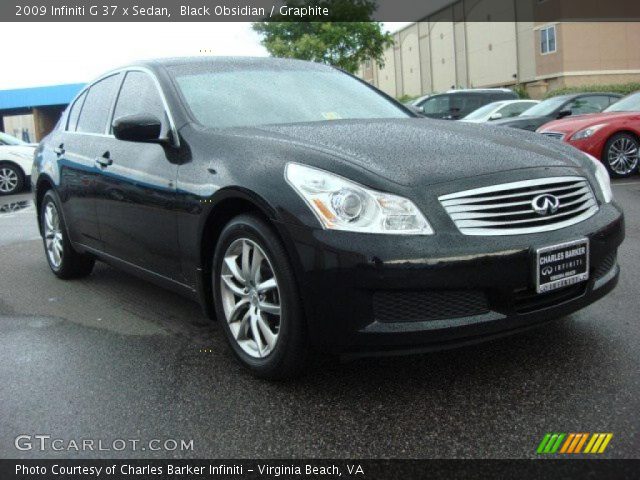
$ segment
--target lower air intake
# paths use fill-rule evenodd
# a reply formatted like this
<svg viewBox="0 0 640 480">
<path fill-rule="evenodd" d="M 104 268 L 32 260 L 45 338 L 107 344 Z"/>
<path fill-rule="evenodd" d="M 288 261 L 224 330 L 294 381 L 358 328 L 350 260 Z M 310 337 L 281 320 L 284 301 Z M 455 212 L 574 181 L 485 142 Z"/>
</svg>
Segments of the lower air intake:
<svg viewBox="0 0 640 480">
<path fill-rule="evenodd" d="M 483 292 L 472 290 L 443 290 L 441 291 L 378 291 L 373 294 L 373 302 L 374 316 L 377 321 L 386 323 L 405 322 L 414 322 L 465 317 L 489 313 L 489 308 L 486 296 Z"/>
</svg>

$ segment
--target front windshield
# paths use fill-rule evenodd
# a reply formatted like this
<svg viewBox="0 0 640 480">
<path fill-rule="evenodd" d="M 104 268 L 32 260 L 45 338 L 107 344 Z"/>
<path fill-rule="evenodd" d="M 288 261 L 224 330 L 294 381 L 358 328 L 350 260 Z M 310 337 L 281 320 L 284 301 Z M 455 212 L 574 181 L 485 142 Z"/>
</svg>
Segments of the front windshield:
<svg viewBox="0 0 640 480">
<path fill-rule="evenodd" d="M 26 142 L 22 141 L 17 138 L 7 134 L 3 132 L 0 132 L 0 145 L 13 145 L 11 146 L 20 145 L 26 145 Z"/>
<path fill-rule="evenodd" d="M 636 92 L 625 97 L 610 106 L 603 111 L 605 112 L 640 112 L 640 92 Z"/>
<path fill-rule="evenodd" d="M 566 101 L 566 98 L 562 97 L 554 97 L 556 98 L 551 98 L 544 101 L 531 107 L 523 112 L 520 116 L 544 116 L 549 115 L 552 113 Z"/>
<path fill-rule="evenodd" d="M 504 102 L 494 102 L 479 108 L 472 112 L 463 119 L 468 120 L 473 120 L 482 118 L 493 111 L 495 109 L 504 105 Z"/>
<path fill-rule="evenodd" d="M 225 71 L 186 72 L 174 70 L 175 80 L 187 104 L 197 121 L 205 126 L 215 128 L 240 127 L 347 119 L 410 118 L 409 114 L 400 107 L 351 76 L 332 69 L 293 69 L 244 68 Z"/>
</svg>

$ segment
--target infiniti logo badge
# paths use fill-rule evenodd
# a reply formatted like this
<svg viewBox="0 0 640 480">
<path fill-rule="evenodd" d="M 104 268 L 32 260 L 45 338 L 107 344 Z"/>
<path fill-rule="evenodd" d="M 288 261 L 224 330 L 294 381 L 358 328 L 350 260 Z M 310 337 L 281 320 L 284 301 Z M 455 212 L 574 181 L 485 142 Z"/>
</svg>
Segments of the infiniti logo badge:
<svg viewBox="0 0 640 480">
<path fill-rule="evenodd" d="M 533 210 L 539 215 L 544 216 L 551 215 L 557 212 L 560 205 L 560 200 L 556 196 L 549 194 L 542 194 L 534 198 L 531 203 Z"/>
</svg>

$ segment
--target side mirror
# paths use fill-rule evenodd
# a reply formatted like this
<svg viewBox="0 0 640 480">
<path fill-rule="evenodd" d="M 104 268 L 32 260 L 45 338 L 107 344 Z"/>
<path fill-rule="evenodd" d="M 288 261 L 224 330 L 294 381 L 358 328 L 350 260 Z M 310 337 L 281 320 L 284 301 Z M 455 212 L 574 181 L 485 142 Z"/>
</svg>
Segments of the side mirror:
<svg viewBox="0 0 640 480">
<path fill-rule="evenodd" d="M 500 112 L 492 114 L 489 118 L 489 120 L 495 120 L 502 119 L 503 117 L 502 113 L 498 113 Z"/>
<path fill-rule="evenodd" d="M 566 110 L 562 110 L 558 113 L 557 118 L 561 119 L 562 118 L 572 115 L 572 111 L 569 109 L 564 109 Z"/>
<path fill-rule="evenodd" d="M 112 127 L 115 138 L 121 140 L 137 142 L 161 142 L 160 136 L 162 126 L 160 120 L 155 116 L 143 114 L 137 115 L 130 115 L 117 118 L 113 123 Z"/>
<path fill-rule="evenodd" d="M 408 108 L 414 113 L 420 116 L 423 116 L 424 111 L 423 107 L 416 106 L 412 105 L 409 105 Z"/>
</svg>

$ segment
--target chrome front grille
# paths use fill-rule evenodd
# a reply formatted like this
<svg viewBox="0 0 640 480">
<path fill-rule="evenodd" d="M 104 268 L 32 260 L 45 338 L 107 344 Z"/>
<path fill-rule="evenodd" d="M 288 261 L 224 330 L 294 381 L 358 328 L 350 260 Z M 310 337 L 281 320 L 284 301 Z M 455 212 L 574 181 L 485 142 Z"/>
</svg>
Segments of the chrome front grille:
<svg viewBox="0 0 640 480">
<path fill-rule="evenodd" d="M 559 140 L 563 140 L 564 136 L 564 134 L 563 133 L 555 132 L 542 132 L 541 131 L 542 135 Z"/>
<path fill-rule="evenodd" d="M 439 200 L 461 233 L 468 235 L 511 235 L 535 233 L 559 229 L 578 223 L 594 215 L 598 210 L 598 204 L 588 181 L 583 177 L 568 176 L 529 180 L 484 187 L 440 196 Z M 538 199 L 541 195 L 556 197 L 559 204 L 554 212 L 537 213 L 534 207 L 534 199 Z"/>
</svg>

